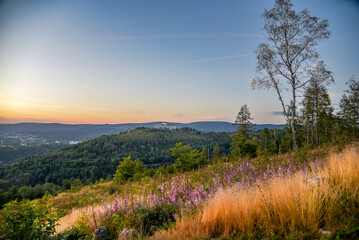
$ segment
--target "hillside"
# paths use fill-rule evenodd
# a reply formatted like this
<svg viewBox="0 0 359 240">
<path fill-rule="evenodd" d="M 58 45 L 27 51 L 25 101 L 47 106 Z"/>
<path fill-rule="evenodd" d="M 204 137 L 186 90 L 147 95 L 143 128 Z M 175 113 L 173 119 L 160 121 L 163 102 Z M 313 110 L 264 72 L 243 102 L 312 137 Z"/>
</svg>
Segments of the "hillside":
<svg viewBox="0 0 359 240">
<path fill-rule="evenodd" d="M 0 150 L 0 166 L 2 165 L 11 164 L 23 160 L 24 158 L 46 153 L 47 152 L 52 152 L 60 148 L 67 146 L 67 144 L 41 144 L 43 145 L 29 146 L 17 146 L 15 147 L 11 146 L 1 147 Z"/>
<path fill-rule="evenodd" d="M 59 149 L 65 146 L 92 139 L 104 135 L 118 134 L 121 132 L 127 132 L 139 127 L 143 127 L 152 128 L 161 122 L 153 122 L 149 123 L 112 124 L 69 124 L 47 123 L 29 123 L 7 124 L 0 124 L 0 165 L 5 165 L 21 161 L 26 157 L 30 157 L 36 155 Z M 234 132 L 238 127 L 228 122 L 194 122 L 190 123 L 167 123 L 179 129 L 188 127 L 203 132 Z M 282 130 L 283 126 L 270 124 L 253 125 L 253 130 L 261 130 L 265 127 L 269 129 L 277 128 Z"/>
<path fill-rule="evenodd" d="M 150 122 L 148 123 L 106 124 L 70 124 L 48 123 L 28 123 L 6 124 L 0 124 L 0 134 L 30 133 L 53 140 L 69 139 L 74 140 L 85 140 L 107 134 L 117 134 L 124 131 L 132 130 L 138 127 L 144 127 L 151 128 L 162 122 Z M 171 125 L 174 125 L 178 128 L 188 127 L 199 131 L 208 132 L 233 132 L 238 128 L 231 123 L 220 121 L 213 121 L 209 122 L 203 121 L 198 121 L 200 122 L 184 123 L 166 122 Z M 266 127 L 269 129 L 275 128 L 282 129 L 284 125 L 266 124 L 253 125 L 255 130 L 261 130 Z"/>
<path fill-rule="evenodd" d="M 149 168 L 165 164 L 174 163 L 170 150 L 178 141 L 184 144 L 190 144 L 192 148 L 201 149 L 203 145 L 211 150 L 218 142 L 222 152 L 228 151 L 231 140 L 228 133 L 205 133 L 185 128 L 173 131 L 140 128 L 130 132 L 113 135 L 106 135 L 74 145 L 63 148 L 54 152 L 29 158 L 15 164 L 0 167 L 0 177 L 4 189 L 12 184 L 19 186 L 40 184 L 50 182 L 61 186 L 63 179 L 77 178 L 84 180 L 91 178 L 96 179 L 105 178 L 108 176 L 112 176 L 115 171 L 116 167 L 123 158 L 131 155 L 133 159 L 138 158 Z"/>
<path fill-rule="evenodd" d="M 42 226 L 47 225 L 58 234 L 55 239 L 90 239 L 97 228 L 105 226 L 107 239 L 122 239 L 118 237 L 125 228 L 134 229 L 141 239 L 358 239 L 359 233 L 358 197 L 359 169 L 359 147 L 355 145 L 347 148 L 324 148 L 310 151 L 305 159 L 299 160 L 297 154 L 289 154 L 274 156 L 261 163 L 256 159 L 225 162 L 213 162 L 209 165 L 199 169 L 183 173 L 163 174 L 158 171 L 152 176 L 120 184 L 111 181 L 72 189 L 54 196 L 48 195 L 33 201 L 12 202 L 0 211 L 3 218 L 0 218 L 0 232 L 6 235 L 15 234 L 4 227 L 19 216 L 29 219 L 29 225 L 38 223 L 38 219 L 23 209 L 39 212 L 39 208 L 45 213 L 41 216 Z M 23 227 L 22 232 L 15 231 L 18 235 L 30 232 L 30 227 Z M 57 221 L 59 216 L 59 226 L 51 225 L 51 221 Z"/>
</svg>

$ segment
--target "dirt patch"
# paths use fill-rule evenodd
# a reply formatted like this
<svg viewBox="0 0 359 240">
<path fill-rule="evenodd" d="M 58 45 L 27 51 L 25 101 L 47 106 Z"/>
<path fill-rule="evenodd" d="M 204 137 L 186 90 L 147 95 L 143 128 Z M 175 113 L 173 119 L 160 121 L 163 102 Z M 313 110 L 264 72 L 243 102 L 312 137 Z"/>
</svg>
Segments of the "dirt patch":
<svg viewBox="0 0 359 240">
<path fill-rule="evenodd" d="M 70 228 L 75 225 L 76 222 L 82 214 L 89 212 L 95 211 L 96 212 L 101 209 L 102 209 L 102 206 L 100 205 L 97 205 L 93 206 L 89 206 L 72 210 L 70 214 L 66 215 L 59 220 L 59 224 L 60 225 L 56 226 L 56 233 L 59 233 L 65 230 L 66 229 Z"/>
</svg>

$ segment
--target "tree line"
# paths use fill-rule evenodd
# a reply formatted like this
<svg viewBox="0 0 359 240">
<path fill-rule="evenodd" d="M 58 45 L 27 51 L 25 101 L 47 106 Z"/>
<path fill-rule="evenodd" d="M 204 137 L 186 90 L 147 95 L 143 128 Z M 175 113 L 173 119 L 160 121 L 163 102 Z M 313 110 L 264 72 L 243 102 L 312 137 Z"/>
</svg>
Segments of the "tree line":
<svg viewBox="0 0 359 240">
<path fill-rule="evenodd" d="M 359 141 L 359 81 L 353 77 L 347 82 L 348 88 L 340 100 L 339 111 L 334 113 L 326 86 L 314 80 L 309 83 L 304 92 L 303 99 L 301 103 L 302 107 L 296 118 L 296 143 L 294 142 L 292 129 L 289 122 L 285 130 L 285 134 L 279 134 L 277 129 L 270 130 L 266 128 L 262 130 L 259 138 L 253 133 L 250 110 L 247 105 L 243 105 L 237 115 L 235 123 L 238 127 L 237 131 L 233 133 L 231 137 L 232 141 L 230 150 L 232 158 L 247 157 L 254 157 L 262 155 L 269 155 L 288 152 L 302 148 L 310 149 L 322 146 L 346 144 L 355 141 Z"/>
<path fill-rule="evenodd" d="M 257 73 L 251 84 L 253 89 L 271 89 L 275 91 L 282 107 L 283 115 L 290 129 L 287 133 L 291 135 L 293 148 L 297 149 L 305 145 L 318 146 L 330 142 L 334 143 L 342 141 L 357 140 L 359 118 L 358 113 L 359 109 L 358 82 L 353 76 L 347 83 L 349 88 L 340 101 L 340 112 L 334 114 L 326 86 L 334 83 L 333 75 L 324 62 L 319 59 L 319 53 L 316 48 L 320 41 L 328 39 L 332 33 L 328 30 L 329 24 L 328 20 L 311 15 L 307 9 L 296 13 L 290 0 L 276 0 L 274 7 L 270 9 L 265 9 L 263 14 L 265 35 L 267 41 L 259 45 L 255 52 L 257 59 Z M 298 96 L 303 93 L 304 99 L 301 103 Z M 300 109 L 302 104 L 302 115 L 298 114 Z"/>
<path fill-rule="evenodd" d="M 0 179 L 6 180 L 0 185 L 4 190 L 8 189 L 13 185 L 18 187 L 25 186 L 34 186 L 37 184 L 52 183 L 61 186 L 63 180 L 67 179 L 76 178 L 83 180 L 88 179 L 92 176 L 95 179 L 111 177 L 119 161 L 130 155 L 134 158 L 140 158 L 147 168 L 155 168 L 161 165 L 174 163 L 174 158 L 171 154 L 170 148 L 174 146 L 177 142 L 181 142 L 185 144 L 190 144 L 193 148 L 200 149 L 204 146 L 212 150 L 217 143 L 220 144 L 222 153 L 228 153 L 229 146 L 231 141 L 229 133 L 205 133 L 192 129 L 184 128 L 173 131 L 141 128 L 139 128 L 127 133 L 121 133 L 117 135 L 107 135 L 75 145 L 66 147 L 54 152 L 27 158 L 21 162 L 10 165 L 0 166 Z"/>
</svg>

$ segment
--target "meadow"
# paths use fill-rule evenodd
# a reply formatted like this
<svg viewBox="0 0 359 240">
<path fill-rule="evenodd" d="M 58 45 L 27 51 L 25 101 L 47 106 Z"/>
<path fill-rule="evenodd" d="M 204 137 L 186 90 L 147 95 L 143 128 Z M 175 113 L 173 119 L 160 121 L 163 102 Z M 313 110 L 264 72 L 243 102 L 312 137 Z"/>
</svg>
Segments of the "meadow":
<svg viewBox="0 0 359 240">
<path fill-rule="evenodd" d="M 289 154 L 266 158 L 244 159 L 233 161 L 223 158 L 216 159 L 209 165 L 196 170 L 166 174 L 158 171 L 156 175 L 121 184 L 110 182 L 99 183 L 62 193 L 54 197 L 46 196 L 32 202 L 40 206 L 51 206 L 52 212 L 56 212 L 60 220 L 56 229 L 58 239 L 91 239 L 93 232 L 101 226 L 106 227 L 109 239 L 117 239 L 124 228 L 136 229 L 139 239 L 149 238 L 154 239 L 270 239 L 348 239 L 356 239 L 358 235 L 359 215 L 359 146 L 351 146 L 344 149 L 324 148 L 311 151 L 306 154 Z"/>
</svg>

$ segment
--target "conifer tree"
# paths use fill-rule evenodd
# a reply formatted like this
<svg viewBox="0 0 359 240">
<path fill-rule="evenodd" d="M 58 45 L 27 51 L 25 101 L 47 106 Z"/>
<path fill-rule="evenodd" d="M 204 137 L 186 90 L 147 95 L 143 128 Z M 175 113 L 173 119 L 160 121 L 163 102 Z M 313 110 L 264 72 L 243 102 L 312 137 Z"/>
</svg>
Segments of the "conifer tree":
<svg viewBox="0 0 359 240">
<path fill-rule="evenodd" d="M 221 157 L 220 147 L 218 143 L 217 143 L 214 148 L 213 151 L 213 159 L 217 159 Z"/>
<path fill-rule="evenodd" d="M 257 147 L 256 143 L 250 141 L 253 132 L 251 120 L 252 120 L 251 115 L 249 109 L 247 105 L 243 105 L 237 115 L 234 125 L 238 125 L 238 130 L 232 134 L 231 138 L 232 140 L 230 149 L 232 158 L 237 159 L 235 158 L 242 157 L 248 157 L 246 156 L 254 157 L 256 153 Z"/>
<path fill-rule="evenodd" d="M 349 136 L 353 139 L 358 139 L 359 125 L 359 80 L 357 80 L 353 77 L 345 84 L 349 85 L 349 89 L 344 92 L 347 93 L 343 95 L 341 99 L 339 104 L 341 109 L 339 113 L 339 117 L 340 116 Z"/>
<path fill-rule="evenodd" d="M 328 85 L 334 82 L 331 72 L 325 69 L 324 63 L 320 62 L 315 69 L 310 71 L 311 77 L 310 81 L 308 85 L 305 89 L 304 96 L 302 103 L 303 107 L 302 111 L 303 113 L 302 118 L 306 131 L 307 144 L 314 144 L 318 146 L 325 138 L 330 139 L 329 134 L 329 130 L 333 120 L 332 114 L 333 110 L 327 89 L 324 84 Z"/>
<path fill-rule="evenodd" d="M 236 117 L 236 119 L 234 125 L 237 125 L 238 127 L 237 134 L 246 139 L 247 140 L 249 140 L 251 138 L 252 132 L 252 125 L 251 120 L 253 120 L 253 118 L 251 118 L 251 114 L 249 109 L 247 105 L 246 104 L 242 106 Z"/>
<path fill-rule="evenodd" d="M 202 149 L 200 159 L 200 165 L 206 165 L 204 164 L 209 163 L 209 149 L 208 151 L 207 147 L 203 146 Z"/>
</svg>

